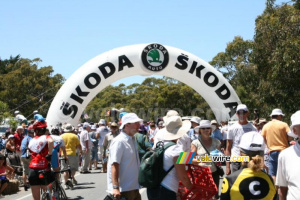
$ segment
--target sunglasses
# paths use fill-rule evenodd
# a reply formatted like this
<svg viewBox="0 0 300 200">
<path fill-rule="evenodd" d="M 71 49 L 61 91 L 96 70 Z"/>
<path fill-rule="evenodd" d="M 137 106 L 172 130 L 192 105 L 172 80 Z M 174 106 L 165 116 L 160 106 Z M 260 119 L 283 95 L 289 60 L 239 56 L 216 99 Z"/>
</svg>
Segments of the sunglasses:
<svg viewBox="0 0 300 200">
<path fill-rule="evenodd" d="M 238 111 L 237 114 L 239 115 L 243 115 L 247 113 L 247 111 Z"/>
<path fill-rule="evenodd" d="M 202 130 L 208 130 L 212 128 L 210 128 L 199 128 Z"/>
</svg>

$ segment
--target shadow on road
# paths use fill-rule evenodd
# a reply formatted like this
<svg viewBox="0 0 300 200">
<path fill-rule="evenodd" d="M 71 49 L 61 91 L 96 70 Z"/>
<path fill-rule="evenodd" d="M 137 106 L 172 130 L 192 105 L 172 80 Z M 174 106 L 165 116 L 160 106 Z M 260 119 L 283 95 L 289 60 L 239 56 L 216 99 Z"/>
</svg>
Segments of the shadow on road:
<svg viewBox="0 0 300 200">
<path fill-rule="evenodd" d="M 83 197 L 79 196 L 78 196 L 74 198 L 67 198 L 70 200 L 78 200 L 85 199 Z"/>
</svg>

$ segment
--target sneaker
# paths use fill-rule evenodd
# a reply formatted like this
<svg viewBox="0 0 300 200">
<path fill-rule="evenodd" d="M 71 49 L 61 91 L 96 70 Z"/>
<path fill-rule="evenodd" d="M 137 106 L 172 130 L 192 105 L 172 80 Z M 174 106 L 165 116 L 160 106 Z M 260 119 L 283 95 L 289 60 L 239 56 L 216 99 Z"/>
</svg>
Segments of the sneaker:
<svg viewBox="0 0 300 200">
<path fill-rule="evenodd" d="M 71 188 L 66 184 L 65 183 L 64 189 L 67 190 Z"/>
<path fill-rule="evenodd" d="M 68 179 L 68 182 L 67 180 L 66 185 L 68 185 L 70 189 L 73 189 L 73 185 L 70 179 Z"/>
<path fill-rule="evenodd" d="M 86 174 L 91 173 L 90 171 L 89 171 L 84 171 L 80 173 Z"/>
<path fill-rule="evenodd" d="M 73 178 L 72 181 L 73 185 L 77 185 L 78 183 L 76 182 L 78 181 Z"/>
<path fill-rule="evenodd" d="M 27 191 L 28 190 L 30 186 L 28 184 L 24 184 L 24 190 Z"/>
</svg>

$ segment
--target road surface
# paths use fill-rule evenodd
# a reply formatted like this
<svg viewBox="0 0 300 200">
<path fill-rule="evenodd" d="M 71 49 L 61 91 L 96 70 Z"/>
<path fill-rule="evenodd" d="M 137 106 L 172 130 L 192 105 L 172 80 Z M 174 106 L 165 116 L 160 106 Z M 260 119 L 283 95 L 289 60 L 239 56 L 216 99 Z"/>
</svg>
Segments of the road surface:
<svg viewBox="0 0 300 200">
<path fill-rule="evenodd" d="M 106 195 L 107 183 L 106 173 L 101 173 L 100 170 L 92 170 L 92 173 L 88 174 L 84 174 L 76 173 L 75 177 L 78 182 L 78 185 L 74 186 L 74 190 L 66 190 L 66 193 L 70 200 L 79 200 L 84 199 L 91 200 L 89 199 L 103 200 Z M 26 191 L 21 187 L 20 186 L 20 190 L 18 193 L 11 195 L 6 195 L 4 199 L 11 200 L 32 200 L 31 190 Z M 140 192 L 143 200 L 147 200 L 146 189 L 142 188 L 144 189 L 140 189 Z M 219 189 L 221 189 L 222 181 L 221 179 L 220 181 L 220 185 Z"/>
</svg>

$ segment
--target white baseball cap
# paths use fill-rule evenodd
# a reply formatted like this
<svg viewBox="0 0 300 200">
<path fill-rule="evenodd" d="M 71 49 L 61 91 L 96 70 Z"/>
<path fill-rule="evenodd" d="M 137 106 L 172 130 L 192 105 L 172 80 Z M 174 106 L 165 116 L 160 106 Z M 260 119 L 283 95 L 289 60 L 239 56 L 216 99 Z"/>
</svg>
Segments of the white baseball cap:
<svg viewBox="0 0 300 200">
<path fill-rule="evenodd" d="M 215 120 L 212 120 L 211 122 L 212 126 L 213 124 L 217 124 L 219 123 Z"/>
<path fill-rule="evenodd" d="M 296 125 L 300 125 L 300 110 L 296 112 L 291 116 L 291 121 L 292 123 L 290 127 L 291 133 L 293 133 L 295 136 L 295 133 L 293 131 L 293 127 Z"/>
<path fill-rule="evenodd" d="M 128 113 L 124 115 L 121 120 L 122 122 L 121 127 L 120 125 L 120 129 L 123 129 L 124 125 L 128 124 L 129 123 L 142 122 L 142 118 L 141 120 L 135 113 Z"/>
<path fill-rule="evenodd" d="M 237 107 L 236 112 L 240 111 L 241 110 L 246 111 L 244 112 L 248 112 L 248 109 L 246 105 L 244 104 L 239 104 Z"/>
<path fill-rule="evenodd" d="M 12 138 L 16 138 L 15 137 L 14 135 L 10 135 L 9 134 L 8 139 Z"/>
<path fill-rule="evenodd" d="M 106 121 L 104 119 L 100 119 L 99 124 L 101 124 L 106 125 Z"/>
<path fill-rule="evenodd" d="M 283 114 L 282 110 L 277 108 L 275 110 L 274 108 L 270 116 L 272 117 L 274 115 L 278 115 L 285 116 L 285 114 Z"/>
<path fill-rule="evenodd" d="M 90 124 L 88 122 L 84 122 L 83 124 L 83 128 L 90 127 Z"/>
<path fill-rule="evenodd" d="M 265 147 L 264 139 L 261 134 L 260 134 L 256 131 L 249 131 L 251 132 L 244 133 L 241 137 L 239 147 L 241 151 L 248 155 L 252 156 L 260 154 L 261 155 L 264 153 Z"/>
</svg>

